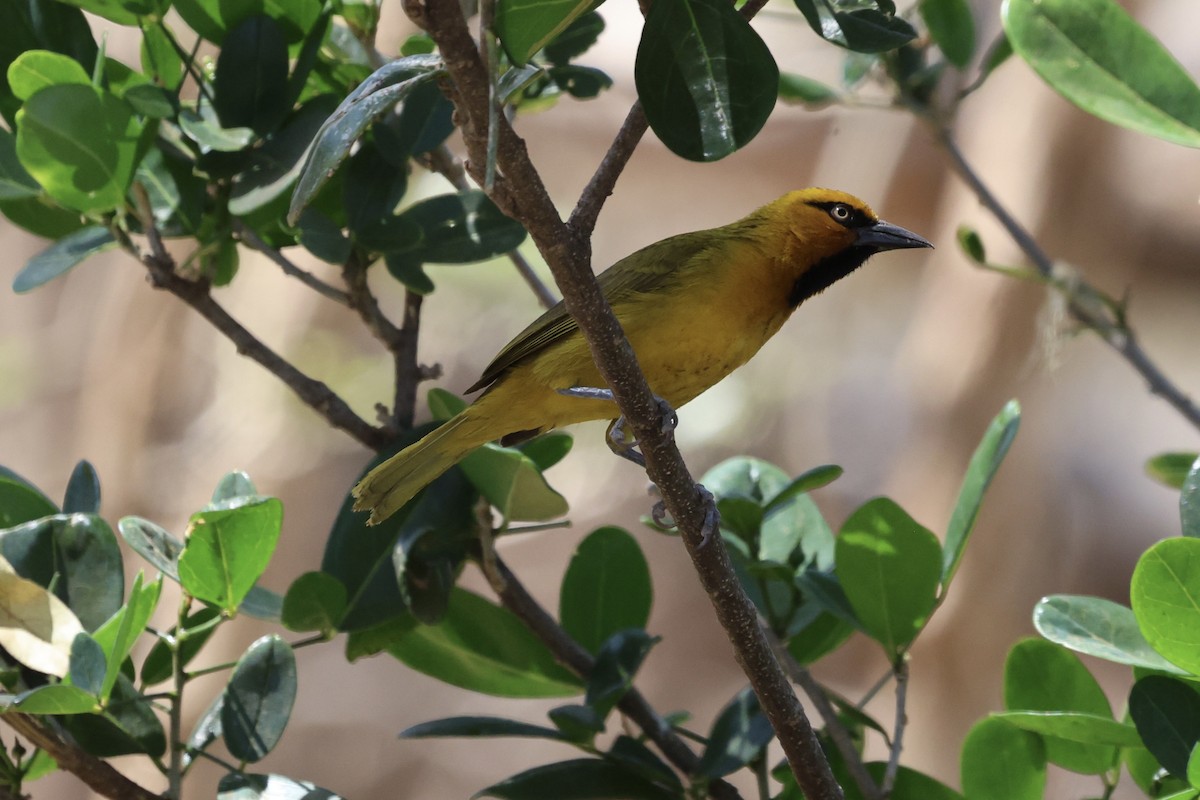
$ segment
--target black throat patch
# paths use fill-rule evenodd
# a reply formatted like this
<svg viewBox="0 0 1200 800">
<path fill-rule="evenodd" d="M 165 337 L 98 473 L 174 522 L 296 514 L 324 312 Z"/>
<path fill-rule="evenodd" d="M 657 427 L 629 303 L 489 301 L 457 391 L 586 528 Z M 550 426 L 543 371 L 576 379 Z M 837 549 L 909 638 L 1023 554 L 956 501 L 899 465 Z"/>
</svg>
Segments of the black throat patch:
<svg viewBox="0 0 1200 800">
<path fill-rule="evenodd" d="M 815 264 L 795 281 L 788 297 L 789 308 L 794 308 L 807 299 L 821 292 L 839 280 L 845 277 L 861 266 L 869 257 L 877 252 L 875 248 L 852 245 L 839 253 L 825 258 Z"/>
</svg>

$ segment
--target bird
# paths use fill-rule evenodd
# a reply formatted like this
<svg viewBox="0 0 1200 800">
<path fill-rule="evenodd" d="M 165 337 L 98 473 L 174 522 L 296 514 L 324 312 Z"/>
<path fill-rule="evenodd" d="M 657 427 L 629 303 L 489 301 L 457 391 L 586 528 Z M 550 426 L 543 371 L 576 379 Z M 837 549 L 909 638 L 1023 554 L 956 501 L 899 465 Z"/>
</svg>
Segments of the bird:
<svg viewBox="0 0 1200 800">
<path fill-rule="evenodd" d="M 880 219 L 866 203 L 847 193 L 822 187 L 792 191 L 737 221 L 721 227 L 675 235 L 647 246 L 620 260 L 597 276 L 598 284 L 624 330 L 653 393 L 669 408 L 681 407 L 749 361 L 803 302 L 858 269 L 871 255 L 890 250 L 933 247 L 929 241 L 913 232 Z M 553 429 L 590 420 L 614 420 L 609 429 L 610 446 L 619 443 L 620 417 L 575 320 L 560 302 L 541 314 L 500 351 L 466 393 L 485 390 L 471 405 L 422 438 L 369 471 L 352 490 L 355 511 L 370 511 L 369 524 L 377 524 L 396 512 L 436 478 L 484 443 L 516 444 Z"/>
</svg>

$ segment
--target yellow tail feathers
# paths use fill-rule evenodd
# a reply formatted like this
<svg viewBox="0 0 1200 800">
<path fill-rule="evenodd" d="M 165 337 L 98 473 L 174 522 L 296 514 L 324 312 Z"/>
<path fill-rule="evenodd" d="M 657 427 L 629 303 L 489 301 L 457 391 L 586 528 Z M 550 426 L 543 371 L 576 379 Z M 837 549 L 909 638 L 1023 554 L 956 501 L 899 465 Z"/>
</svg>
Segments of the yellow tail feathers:
<svg viewBox="0 0 1200 800">
<path fill-rule="evenodd" d="M 371 470 L 352 490 L 355 511 L 369 510 L 371 514 L 368 524 L 377 524 L 393 514 L 425 487 L 476 448 L 494 438 L 473 416 L 468 409 Z"/>
</svg>

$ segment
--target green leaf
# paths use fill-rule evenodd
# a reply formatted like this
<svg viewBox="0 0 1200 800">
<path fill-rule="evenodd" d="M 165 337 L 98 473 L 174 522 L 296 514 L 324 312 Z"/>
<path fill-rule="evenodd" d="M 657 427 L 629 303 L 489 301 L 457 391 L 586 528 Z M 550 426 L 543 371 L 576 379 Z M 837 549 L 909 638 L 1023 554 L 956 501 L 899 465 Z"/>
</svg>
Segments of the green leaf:
<svg viewBox="0 0 1200 800">
<path fill-rule="evenodd" d="M 231 772 L 221 777 L 217 789 L 217 800 L 342 800 L 340 795 L 309 782 L 277 774 L 235 773 Z"/>
<path fill-rule="evenodd" d="M 278 635 L 269 635 L 256 640 L 238 661 L 225 690 L 221 716 L 222 729 L 226 745 L 233 756 L 242 761 L 257 762 L 267 755 L 279 741 L 289 720 L 297 689 L 296 664 L 292 648 Z"/>
<path fill-rule="evenodd" d="M 846 596 L 867 633 L 881 643 L 890 655 L 901 652 L 923 627 L 934 607 L 942 560 L 942 551 L 935 536 L 908 516 L 905 511 L 888 498 L 875 498 L 856 510 L 844 524 L 837 539 L 835 557 L 837 575 Z"/>
<path fill-rule="evenodd" d="M 986 265 L 986 252 L 981 238 L 976 230 L 961 224 L 956 231 L 956 239 L 963 252 L 977 265 Z"/>
<path fill-rule="evenodd" d="M 184 588 L 194 597 L 219 606 L 229 613 L 235 612 L 268 564 L 278 541 L 282 520 L 282 506 L 276 498 L 267 498 L 236 508 L 200 512 L 192 516 L 185 548 L 178 561 L 179 576 Z"/>
<path fill-rule="evenodd" d="M 521 224 L 501 212 L 482 191 L 472 190 L 437 196 L 414 204 L 395 218 L 406 227 L 415 224 L 423 235 L 418 239 L 409 241 L 408 246 L 400 246 L 367 229 L 362 232 L 359 239 L 364 245 L 387 253 L 391 258 L 418 263 L 469 263 L 485 260 L 513 250 L 525 240 L 526 233 Z"/>
<path fill-rule="evenodd" d="M 588 680 L 585 703 L 594 709 L 602 727 L 603 719 L 619 702 L 631 686 L 635 675 L 650 650 L 661 639 L 651 636 L 639 628 L 631 628 L 612 634 L 597 651 L 595 664 Z"/>
<path fill-rule="evenodd" d="M 1130 692 L 1129 701 L 1129 713 L 1145 746 L 1165 769 L 1175 776 L 1186 780 L 1190 755 L 1200 739 L 1200 693 L 1187 683 L 1165 676 L 1152 675 L 1138 680 Z"/>
<path fill-rule="evenodd" d="M 746 145 L 758 134 L 773 109 L 778 95 L 779 71 L 769 49 L 751 26 L 730 3 L 719 0 L 664 0 L 652 4 L 643 29 L 635 64 L 635 83 L 650 126 L 662 142 L 677 155 L 695 161 L 717 161 Z"/>
<path fill-rule="evenodd" d="M 1184 536 L 1195 538 L 1200 538 L 1200 458 L 1197 458 L 1184 480 L 1181 490 L 1180 504 L 1181 530 Z"/>
<path fill-rule="evenodd" d="M 801 104 L 815 110 L 826 107 L 835 103 L 841 98 L 839 92 L 830 86 L 810 78 L 795 73 L 781 72 L 779 82 L 779 99 L 788 104 Z"/>
<path fill-rule="evenodd" d="M 442 719 L 418 724 L 406 729 L 399 734 L 399 738 L 406 739 L 441 737 L 524 737 L 563 740 L 562 734 L 555 729 L 497 717 L 469 716 L 462 716 Z"/>
<path fill-rule="evenodd" d="M 23 2 L 0 3 L 0 115 L 11 129 L 20 100 L 13 95 L 7 76 L 7 71 L 13 61 L 24 53 L 37 50 L 47 50 L 71 56 L 89 72 L 96 61 L 97 47 L 88 21 L 80 10 L 52 0 L 27 0 Z"/>
<path fill-rule="evenodd" d="M 232 508 L 245 498 L 252 498 L 256 500 L 260 497 L 257 488 L 248 474 L 240 469 L 226 474 L 219 481 L 212 494 L 209 508 Z"/>
<path fill-rule="evenodd" d="M 156 24 L 143 26 L 140 53 L 140 61 L 143 73 L 155 80 L 157 84 L 171 91 L 177 90 L 182 82 L 185 73 L 182 58 L 171 42 L 174 34 L 166 23 L 160 20 Z"/>
<path fill-rule="evenodd" d="M 185 767 L 194 759 L 193 752 L 200 752 L 205 750 L 213 743 L 222 736 L 221 718 L 225 696 L 223 692 L 214 696 L 208 707 L 197 721 L 187 741 L 187 748 L 182 756 Z"/>
<path fill-rule="evenodd" d="M 96 697 L 85 690 L 76 686 L 65 684 L 49 684 L 19 694 L 13 701 L 12 710 L 34 715 L 65 715 L 94 713 L 100 709 Z"/>
<path fill-rule="evenodd" d="M 281 129 L 273 133 L 262 147 L 252 151 L 245 169 L 236 177 L 230 199 L 229 210 L 231 214 L 242 215 L 263 207 L 283 194 L 294 184 L 300 173 L 304 157 L 318 130 L 333 109 L 334 103 L 332 96 L 321 96 L 307 103 L 292 116 Z"/>
<path fill-rule="evenodd" d="M 1200 460 L 1200 453 L 1188 451 L 1189 452 L 1173 452 L 1163 453 L 1148 460 L 1145 466 L 1145 471 L 1149 476 L 1170 487 L 1181 490 L 1185 480 L 1195 464 Z"/>
<path fill-rule="evenodd" d="M 1020 420 L 1020 407 L 1016 400 L 1010 400 L 993 420 L 970 460 L 947 530 L 943 555 L 944 559 L 941 579 L 944 591 L 948 588 L 961 561 L 968 540 L 978 515 L 986 491 L 1008 451 L 1017 433 Z"/>
<path fill-rule="evenodd" d="M 812 29 L 823 38 L 832 43 L 858 53 L 879 53 L 896 49 L 916 38 L 916 31 L 902 18 L 894 16 L 894 6 L 886 13 L 876 8 L 864 7 L 841 10 L 821 0 L 793 0 Z"/>
<path fill-rule="evenodd" d="M 572 704 L 550 709 L 548 716 L 564 739 L 585 749 L 593 748 L 596 736 L 605 730 L 604 718 L 592 706 Z"/>
<path fill-rule="evenodd" d="M 0 528 L 9 528 L 27 522 L 59 513 L 58 507 L 37 489 L 26 483 L 0 475 Z"/>
<path fill-rule="evenodd" d="M 576 18 L 544 48 L 544 56 L 553 66 L 564 66 L 591 48 L 605 28 L 605 21 L 595 10 L 587 12 Z"/>
<path fill-rule="evenodd" d="M 1046 757 L 1041 737 L 1022 730 L 1000 719 L 985 719 L 975 724 L 964 741 L 961 757 L 961 779 L 964 795 L 972 800 L 1042 800 L 1046 781 Z"/>
<path fill-rule="evenodd" d="M 696 770 L 699 775 L 714 778 L 725 776 L 762 757 L 764 750 L 775 734 L 751 688 L 747 686 L 718 715 L 708 736 L 708 742 Z"/>
<path fill-rule="evenodd" d="M 199 112 L 185 110 L 180 113 L 178 121 L 181 130 L 190 138 L 203 148 L 219 152 L 236 152 L 247 148 L 254 139 L 255 135 L 253 130 L 247 127 L 223 128 L 209 105 L 200 106 Z"/>
<path fill-rule="evenodd" d="M 106 667 L 104 651 L 91 636 L 81 631 L 77 633 L 71 645 L 69 660 L 69 678 L 73 685 L 95 697 L 102 693 Z"/>
<path fill-rule="evenodd" d="M 565 499 L 547 483 L 544 477 L 529 458 L 517 450 L 493 444 L 487 444 L 471 453 L 459 463 L 459 467 L 470 481 L 507 521 L 539 521 L 558 518 L 566 514 L 569 509 Z"/>
<path fill-rule="evenodd" d="M 1006 661 L 1004 689 L 1006 710 L 1018 711 L 1080 712 L 1112 719 L 1112 712 L 1107 699 L 1096 680 L 1075 654 L 1050 642 L 1038 639 L 1027 639 L 1012 647 Z M 1045 741 L 1045 754 L 1050 762 L 1069 770 L 1085 774 L 1101 774 L 1110 768 L 1117 756 L 1113 748 L 1096 746 L 1047 737 Z"/>
<path fill-rule="evenodd" d="M 83 228 L 60 239 L 34 257 L 18 272 L 13 281 L 13 291 L 19 293 L 27 292 L 63 275 L 77 265 L 93 255 L 116 248 L 118 243 L 109 228 L 97 225 Z"/>
<path fill-rule="evenodd" d="M 592 0 L 498 0 L 495 11 L 494 29 L 514 65 L 522 66 L 536 53 L 562 32 L 577 18 L 592 7 Z"/>
<path fill-rule="evenodd" d="M 350 240 L 344 235 L 340 226 L 327 215 L 313 208 L 307 208 L 301 214 L 297 224 L 299 231 L 299 242 L 313 255 L 325 262 L 338 265 L 344 264 L 349 258 L 352 247 Z"/>
<path fill-rule="evenodd" d="M 76 465 L 70 477 L 65 493 L 63 505 L 63 513 L 84 513 L 97 514 L 100 509 L 101 490 L 98 476 L 93 466 L 87 460 L 81 460 Z"/>
<path fill-rule="evenodd" d="M 21 164 L 17 155 L 15 135 L 8 130 L 0 129 L 0 201 L 20 200 L 36 197 L 41 194 L 41 187 Z"/>
<path fill-rule="evenodd" d="M 334 577 L 322 572 L 310 572 L 302 575 L 291 584 L 283 600 L 282 619 L 284 626 L 293 631 L 318 631 L 328 635 L 335 631 L 346 609 L 347 595 L 344 585 Z"/>
<path fill-rule="evenodd" d="M 290 110 L 287 88 L 288 70 L 288 50 L 281 27 L 267 15 L 255 15 L 245 19 L 227 33 L 218 56 L 214 85 L 215 92 L 214 103 L 223 128 L 247 127 L 262 135 L 268 134 L 278 126 Z"/>
<path fill-rule="evenodd" d="M 393 107 L 421 84 L 435 79 L 442 74 L 440 57 L 433 55 L 406 56 L 385 65 L 347 96 L 318 132 L 309 152 L 293 195 L 287 218 L 289 223 L 294 225 L 301 211 L 309 204 L 347 156 L 355 143 L 375 120 Z"/>
<path fill-rule="evenodd" d="M 805 494 L 828 485 L 840 477 L 844 471 L 842 467 L 835 465 L 822 465 L 807 471 L 794 479 L 783 489 L 770 499 L 764 508 L 768 513 L 781 507 L 799 495 Z"/>
<path fill-rule="evenodd" d="M 104 702 L 109 699 L 123 665 L 138 638 L 144 631 L 157 606 L 162 586 L 162 578 L 144 586 L 142 574 L 138 573 L 130 590 L 129 602 L 119 610 L 95 631 L 94 638 L 104 656 L 107 667 L 102 683 L 95 692 Z"/>
<path fill-rule="evenodd" d="M 918 9 L 931 37 L 949 61 L 960 69 L 964 69 L 970 62 L 975 52 L 975 28 L 970 6 L 965 0 L 921 0 Z"/>
<path fill-rule="evenodd" d="M 139 16 L 152 13 L 155 9 L 156 4 L 152 2 L 140 2 L 136 0 L 62 0 L 62 1 L 120 25 L 133 26 L 137 25 Z"/>
<path fill-rule="evenodd" d="M 102 758 L 138 753 L 159 757 L 165 752 L 166 740 L 162 725 L 149 701 L 140 695 L 126 675 L 118 675 L 110 700 L 103 714 L 84 714 L 68 717 L 63 720 L 64 727 L 83 749 L 95 756 Z"/>
<path fill-rule="evenodd" d="M 889 796 L 892 800 L 963 800 L 963 795 L 929 776 L 910 768 L 902 766 L 897 770 L 894 786 Z M 839 769 L 839 761 L 832 758 L 835 773 L 845 790 L 845 800 L 864 800 L 852 778 Z M 886 762 L 870 762 L 864 765 L 868 773 L 877 785 L 881 784 L 887 768 Z M 786 779 L 792 775 L 785 764 L 782 769 L 788 774 L 782 776 L 778 768 L 774 773 L 775 777 Z M 794 795 L 787 795 L 786 800 L 792 800 Z M 782 796 L 777 796 L 775 800 L 785 800 Z"/>
<path fill-rule="evenodd" d="M 471 799 L 489 797 L 504 800 L 529 800 L 533 798 L 553 798 L 557 800 L 610 800 L 615 797 L 624 800 L 679 800 L 679 790 L 666 787 L 647 778 L 639 772 L 609 760 L 583 758 L 549 764 L 527 770 L 477 792 Z"/>
<path fill-rule="evenodd" d="M 112 94 L 76 84 L 53 85 L 39 91 L 24 104 L 17 116 L 17 152 L 23 166 L 51 196 L 64 205 L 81 212 L 106 212 L 120 207 L 136 167 L 136 158 L 142 127 L 127 104 Z"/>
<path fill-rule="evenodd" d="M 539 471 L 544 472 L 560 462 L 572 449 L 574 440 L 571 434 L 561 431 L 551 431 L 521 444 L 516 447 L 532 461 Z"/>
<path fill-rule="evenodd" d="M 1130 589 L 1131 605 L 1141 631 L 1151 646 L 1170 662 L 1194 674 L 1200 674 L 1200 538 L 1179 538 L 1158 542 L 1140 557 L 1133 574 Z"/>
<path fill-rule="evenodd" d="M 8 81 L 14 96 L 19 100 L 26 101 L 38 91 L 49 86 L 68 84 L 91 86 L 91 78 L 80 63 L 73 58 L 62 54 L 45 50 L 32 50 L 23 53 L 12 62 L 8 69 Z"/>
<path fill-rule="evenodd" d="M 1113 0 L 1006 0 L 1001 11 L 1004 27 L 1013 48 L 1051 87 L 1083 110 L 1116 125 L 1189 147 L 1200 147 L 1200 89 L 1170 52 Z"/>
<path fill-rule="evenodd" d="M 580 694 L 581 684 L 578 678 L 561 667 L 541 642 L 511 613 L 466 590 L 455 588 L 451 594 L 448 608 L 442 621 L 437 625 L 423 626 L 412 623 L 404 624 L 386 650 L 411 668 L 455 686 L 497 696 L 516 697 L 560 697 Z"/>
<path fill-rule="evenodd" d="M 1116 721 L 1110 716 L 1080 712 L 1062 711 L 1010 711 L 1001 713 L 992 713 L 990 717 L 1001 719 L 1027 731 L 1056 739 L 1096 746 L 1119 747 L 1142 747 L 1142 741 L 1133 725 Z"/>
<path fill-rule="evenodd" d="M 178 560 L 184 549 L 184 544 L 167 531 L 154 523 L 138 517 L 123 517 L 118 524 L 118 530 L 131 548 L 164 574 L 179 581 Z"/>
<path fill-rule="evenodd" d="M 169 631 L 169 635 L 179 637 L 179 656 L 182 666 L 186 667 L 199 652 L 223 619 L 219 610 L 211 606 L 204 606 L 187 615 L 182 626 L 182 635 L 179 627 L 174 627 Z M 147 685 L 154 685 L 172 678 L 174 665 L 172 652 L 166 641 L 160 639 L 151 649 L 143 662 L 140 674 L 142 682 Z"/>
<path fill-rule="evenodd" d="M 250 590 L 239 606 L 238 611 L 256 619 L 277 623 L 281 622 L 284 597 L 263 587 L 256 584 Z"/>
<path fill-rule="evenodd" d="M 207 40 L 219 45 L 223 44 L 226 33 L 251 16 L 264 13 L 280 24 L 289 43 L 298 43 L 319 19 L 322 10 L 320 0 L 242 0 L 233 4 L 226 0 L 173 0 L 172 7 L 183 19 L 191 29 Z"/>
<path fill-rule="evenodd" d="M 1051 641 L 1076 651 L 1114 662 L 1148 669 L 1185 674 L 1183 670 L 1167 661 L 1153 649 L 1142 634 L 1132 609 L 1102 598 L 1067 595 L 1053 595 L 1042 599 L 1035 608 L 1033 617 L 1034 625 L 1042 636 Z"/>
<path fill-rule="evenodd" d="M 580 543 L 568 566 L 562 582 L 559 603 L 559 618 L 564 629 L 589 652 L 596 653 L 610 636 L 621 630 L 629 628 L 644 628 L 649 617 L 653 596 L 649 567 L 636 540 L 623 529 L 611 526 L 597 529 Z"/>
</svg>

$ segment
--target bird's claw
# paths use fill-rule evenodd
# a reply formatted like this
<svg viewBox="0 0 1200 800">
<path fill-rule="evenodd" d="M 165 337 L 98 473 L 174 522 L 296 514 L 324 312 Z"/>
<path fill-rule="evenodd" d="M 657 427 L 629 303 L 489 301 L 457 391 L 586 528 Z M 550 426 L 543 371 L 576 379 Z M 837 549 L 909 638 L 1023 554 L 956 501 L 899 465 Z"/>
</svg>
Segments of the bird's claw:
<svg viewBox="0 0 1200 800">
<path fill-rule="evenodd" d="M 696 489 L 705 507 L 705 517 L 700 529 L 701 537 L 697 548 L 705 548 L 710 544 L 719 529 L 719 513 L 716 508 L 714 496 L 701 484 L 696 484 Z M 663 500 L 658 500 L 651 509 L 651 516 L 655 523 L 661 527 L 669 530 L 677 527 L 676 523 L 670 517 L 667 511 Z"/>
</svg>

